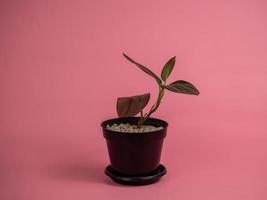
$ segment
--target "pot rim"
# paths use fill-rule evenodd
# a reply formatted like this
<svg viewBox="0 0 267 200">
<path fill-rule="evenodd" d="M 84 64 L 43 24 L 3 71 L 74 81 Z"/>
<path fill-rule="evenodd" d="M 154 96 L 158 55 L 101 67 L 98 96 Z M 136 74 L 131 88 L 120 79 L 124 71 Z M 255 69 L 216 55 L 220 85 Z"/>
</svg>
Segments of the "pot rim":
<svg viewBox="0 0 267 200">
<path fill-rule="evenodd" d="M 168 126 L 168 122 L 165 121 L 161 119 L 155 118 L 150 118 L 147 120 L 151 121 L 155 121 L 161 123 L 161 124 L 163 128 L 159 130 L 146 132 L 135 134 L 128 132 L 120 132 L 111 130 L 107 128 L 106 129 L 106 125 L 110 122 L 119 120 L 126 121 L 127 121 L 127 119 L 135 120 L 141 118 L 139 117 L 123 117 L 119 118 L 119 117 L 117 118 L 113 118 L 105 120 L 101 123 L 101 125 L 102 129 L 113 133 L 125 135 L 126 134 L 136 135 L 151 134 L 161 132 L 164 130 L 166 130 Z"/>
</svg>

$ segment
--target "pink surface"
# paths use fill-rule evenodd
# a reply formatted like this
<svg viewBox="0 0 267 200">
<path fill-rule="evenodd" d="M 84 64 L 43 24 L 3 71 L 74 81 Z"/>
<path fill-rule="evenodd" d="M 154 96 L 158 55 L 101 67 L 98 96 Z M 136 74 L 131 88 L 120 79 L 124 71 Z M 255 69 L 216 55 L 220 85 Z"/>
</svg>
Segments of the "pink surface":
<svg viewBox="0 0 267 200">
<path fill-rule="evenodd" d="M 1 1 L 0 6 L 0 150 L 0 200 L 52 200 L 125 199 L 240 200 L 267 200 L 267 136 L 266 131 L 267 103 L 267 23 L 267 1 L 259 0 L 232 1 L 218 0 L 187 0 L 127 1 L 123 0 L 111 1 L 105 0 L 84 1 L 80 0 L 66 1 L 53 0 L 47 1 Z M 128 62 L 122 57 L 121 52 L 126 52 L 135 59 L 148 66 L 159 74 L 162 66 L 168 58 L 177 55 L 177 62 L 171 80 L 184 79 L 192 82 L 199 88 L 201 95 L 197 97 L 167 93 L 159 110 L 154 116 L 167 120 L 170 124 L 161 161 L 168 167 L 168 174 L 157 184 L 141 187 L 128 187 L 114 184 L 103 174 L 103 170 L 108 163 L 107 151 L 100 127 L 100 121 L 116 116 L 115 109 L 116 97 L 139 94 L 150 91 L 155 100 L 157 88 L 154 80 L 146 75 Z"/>
</svg>

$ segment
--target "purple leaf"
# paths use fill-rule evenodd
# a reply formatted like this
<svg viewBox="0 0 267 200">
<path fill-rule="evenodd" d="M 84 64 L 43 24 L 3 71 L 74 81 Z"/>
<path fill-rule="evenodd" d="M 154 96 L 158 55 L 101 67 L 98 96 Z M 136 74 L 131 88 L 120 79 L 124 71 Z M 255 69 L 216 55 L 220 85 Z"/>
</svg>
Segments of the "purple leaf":
<svg viewBox="0 0 267 200">
<path fill-rule="evenodd" d="M 125 54 L 123 52 L 123 56 L 129 61 L 134 64 L 138 67 L 143 71 L 154 78 L 158 83 L 159 84 L 161 84 L 161 79 L 154 73 L 149 69 L 146 67 L 138 63 L 129 57 Z"/>
<path fill-rule="evenodd" d="M 163 87 L 170 91 L 178 93 L 188 94 L 195 95 L 199 95 L 199 92 L 197 88 L 192 84 L 186 81 L 182 80 L 177 80 L 179 81 L 176 81 L 168 85 L 162 85 L 162 87 Z"/>
<path fill-rule="evenodd" d="M 129 97 L 119 97 L 117 100 L 117 113 L 119 117 L 129 117 L 134 116 L 143 110 L 144 107 L 148 104 L 150 97 L 150 93 L 145 93 L 147 94 L 133 96 Z"/>
</svg>

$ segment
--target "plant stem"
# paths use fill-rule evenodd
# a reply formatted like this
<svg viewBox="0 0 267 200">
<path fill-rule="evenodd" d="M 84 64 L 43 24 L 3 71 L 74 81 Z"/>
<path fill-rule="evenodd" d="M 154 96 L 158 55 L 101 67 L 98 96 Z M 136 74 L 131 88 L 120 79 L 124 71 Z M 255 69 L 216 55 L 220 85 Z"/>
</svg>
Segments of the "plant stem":
<svg viewBox="0 0 267 200">
<path fill-rule="evenodd" d="M 159 106 L 164 95 L 164 88 L 163 88 L 159 86 L 159 91 L 156 103 L 152 106 L 148 113 L 147 112 L 144 116 L 143 113 L 143 109 L 141 112 L 141 116 L 139 121 L 138 122 L 138 127 L 140 128 L 151 115 L 153 113 L 157 110 Z"/>
<path fill-rule="evenodd" d="M 142 121 L 144 121 L 143 108 L 140 113 L 140 120 L 138 122 L 138 128 L 141 128 L 144 122 Z"/>
</svg>

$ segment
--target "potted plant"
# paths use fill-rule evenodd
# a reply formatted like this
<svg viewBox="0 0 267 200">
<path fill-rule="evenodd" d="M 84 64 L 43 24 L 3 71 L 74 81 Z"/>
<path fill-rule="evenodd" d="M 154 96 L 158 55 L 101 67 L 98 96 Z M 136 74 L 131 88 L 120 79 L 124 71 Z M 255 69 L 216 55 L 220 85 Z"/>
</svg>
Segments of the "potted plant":
<svg viewBox="0 0 267 200">
<path fill-rule="evenodd" d="M 119 118 L 110 119 L 105 121 L 101 124 L 104 136 L 106 140 L 110 161 L 110 165 L 105 168 L 105 173 L 116 182 L 124 184 L 137 185 L 151 184 L 159 180 L 166 172 L 166 168 L 160 162 L 161 153 L 164 139 L 166 135 L 168 123 L 160 119 L 151 118 L 151 116 L 159 107 L 165 91 L 169 91 L 177 93 L 195 95 L 199 95 L 198 89 L 192 84 L 183 80 L 177 80 L 167 85 L 167 80 L 173 70 L 175 63 L 175 57 L 171 58 L 164 66 L 159 77 L 149 69 L 141 64 L 138 63 L 124 53 L 123 55 L 126 59 L 150 76 L 155 79 L 159 89 L 157 100 L 147 112 L 143 112 L 150 99 L 150 93 L 149 93 L 127 97 L 119 97 L 117 100 L 117 113 Z M 135 117 L 138 113 L 139 117 Z"/>
</svg>

